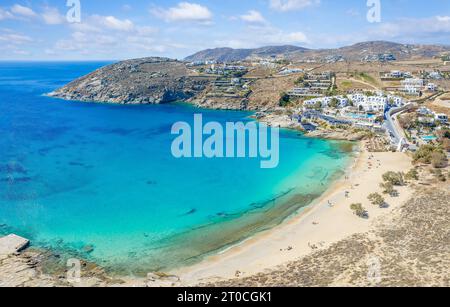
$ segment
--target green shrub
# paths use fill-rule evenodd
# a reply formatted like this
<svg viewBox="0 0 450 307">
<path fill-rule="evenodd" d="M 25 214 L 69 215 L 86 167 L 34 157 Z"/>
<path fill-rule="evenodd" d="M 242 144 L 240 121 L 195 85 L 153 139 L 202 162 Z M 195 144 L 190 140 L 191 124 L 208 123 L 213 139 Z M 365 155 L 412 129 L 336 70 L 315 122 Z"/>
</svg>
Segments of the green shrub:
<svg viewBox="0 0 450 307">
<path fill-rule="evenodd" d="M 290 96 L 286 93 L 281 93 L 280 96 L 279 102 L 279 106 L 284 107 L 288 105 L 289 105 L 290 101 Z"/>
<path fill-rule="evenodd" d="M 417 169 L 413 168 L 415 169 L 411 169 L 405 176 L 405 179 L 408 180 L 415 180 L 415 181 L 419 180 L 419 174 L 417 170 Z"/>
<path fill-rule="evenodd" d="M 384 181 L 387 182 L 391 183 L 394 186 L 403 186 L 404 184 L 404 177 L 403 173 L 399 172 L 391 172 L 393 171 L 385 173 L 383 176 L 382 175 Z"/>
<path fill-rule="evenodd" d="M 386 182 L 379 185 L 383 189 L 383 193 L 389 195 L 393 197 L 398 196 L 398 191 L 396 190 L 395 189 L 393 184 L 389 182 Z"/>
<path fill-rule="evenodd" d="M 378 193 L 373 193 L 368 196 L 368 200 L 374 205 L 379 206 L 381 208 L 386 204 L 385 200 L 382 195 L 381 195 Z"/>
<path fill-rule="evenodd" d="M 366 210 L 361 203 L 355 203 L 350 206 L 351 210 L 355 212 L 353 213 L 359 217 L 364 218 L 368 217 L 368 214 Z"/>
<path fill-rule="evenodd" d="M 447 165 L 448 161 L 447 156 L 445 153 L 436 151 L 432 153 L 430 158 L 432 166 L 435 168 L 445 168 Z"/>
<path fill-rule="evenodd" d="M 414 156 L 414 162 L 424 163 L 427 164 L 431 164 L 436 168 L 442 168 L 447 166 L 448 160 L 446 155 L 441 148 L 431 145 L 423 145 L 425 146 L 421 146 Z"/>
</svg>

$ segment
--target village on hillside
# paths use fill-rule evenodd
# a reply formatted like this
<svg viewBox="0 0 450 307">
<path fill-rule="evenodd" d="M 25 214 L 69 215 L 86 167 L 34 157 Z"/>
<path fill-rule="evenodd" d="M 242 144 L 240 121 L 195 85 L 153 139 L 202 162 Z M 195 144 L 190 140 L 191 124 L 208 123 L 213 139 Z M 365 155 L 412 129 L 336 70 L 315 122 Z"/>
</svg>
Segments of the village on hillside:
<svg viewBox="0 0 450 307">
<path fill-rule="evenodd" d="M 247 60 L 228 63 L 221 63 L 215 60 L 190 62 L 186 64 L 193 76 L 213 78 L 212 85 L 206 89 L 202 99 L 196 103 L 200 106 L 228 109 L 249 109 L 257 111 L 256 116 L 259 120 L 282 127 L 299 129 L 317 136 L 325 136 L 332 131 L 348 131 L 372 136 L 374 145 L 371 149 L 375 151 L 395 150 L 400 151 L 415 151 L 423 145 L 441 145 L 446 151 L 450 150 L 450 132 L 448 118 L 450 111 L 450 65 L 447 54 L 433 59 L 397 61 L 393 55 L 381 54 L 376 56 L 366 56 L 361 58 L 360 62 L 348 62 L 338 55 L 318 60 L 291 61 L 279 56 L 257 57 Z"/>
</svg>

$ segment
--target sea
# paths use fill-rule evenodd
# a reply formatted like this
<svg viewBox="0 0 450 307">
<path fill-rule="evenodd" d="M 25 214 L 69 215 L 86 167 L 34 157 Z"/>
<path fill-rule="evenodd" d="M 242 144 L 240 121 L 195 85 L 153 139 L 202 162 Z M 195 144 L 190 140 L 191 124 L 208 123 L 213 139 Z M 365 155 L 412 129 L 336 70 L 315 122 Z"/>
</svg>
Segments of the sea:
<svg viewBox="0 0 450 307">
<path fill-rule="evenodd" d="M 280 136 L 280 158 L 278 167 L 271 169 L 261 169 L 260 160 L 252 158 L 176 159 L 170 150 L 175 137 L 171 132 L 172 125 L 178 121 L 192 122 L 195 114 L 202 114 L 204 122 L 212 121 L 222 123 L 252 121 L 252 112 L 206 110 L 193 107 L 182 102 L 162 105 L 117 105 L 68 101 L 47 97 L 46 94 L 110 62 L 0 62 L 0 235 L 14 233 L 30 239 L 33 248 L 52 250 L 61 259 L 75 258 L 86 259 L 120 275 L 142 275 L 150 271 L 168 270 L 196 263 L 208 256 L 237 244 L 257 233 L 278 225 L 307 207 L 335 181 L 342 176 L 352 159 L 351 143 L 309 138 L 296 131 L 282 130 Z"/>
</svg>

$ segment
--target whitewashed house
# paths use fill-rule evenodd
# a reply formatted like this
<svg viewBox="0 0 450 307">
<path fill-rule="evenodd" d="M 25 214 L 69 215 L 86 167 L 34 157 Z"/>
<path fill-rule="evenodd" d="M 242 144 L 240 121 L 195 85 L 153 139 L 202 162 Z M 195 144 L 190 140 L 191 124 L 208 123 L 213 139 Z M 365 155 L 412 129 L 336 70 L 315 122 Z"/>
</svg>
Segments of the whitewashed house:
<svg viewBox="0 0 450 307">
<path fill-rule="evenodd" d="M 437 91 L 437 87 L 438 88 L 436 84 L 434 83 L 428 83 L 427 85 L 427 89 L 430 91 L 435 92 L 433 91 Z"/>
<path fill-rule="evenodd" d="M 445 114 L 436 114 L 435 117 L 435 119 L 441 123 L 446 124 L 444 123 L 448 123 L 448 116 Z"/>
<path fill-rule="evenodd" d="M 353 101 L 354 106 L 363 111 L 368 112 L 384 112 L 388 105 L 388 98 L 384 96 L 380 95 L 372 96 L 367 96 L 363 94 L 354 94 L 349 96 L 350 100 Z"/>
</svg>

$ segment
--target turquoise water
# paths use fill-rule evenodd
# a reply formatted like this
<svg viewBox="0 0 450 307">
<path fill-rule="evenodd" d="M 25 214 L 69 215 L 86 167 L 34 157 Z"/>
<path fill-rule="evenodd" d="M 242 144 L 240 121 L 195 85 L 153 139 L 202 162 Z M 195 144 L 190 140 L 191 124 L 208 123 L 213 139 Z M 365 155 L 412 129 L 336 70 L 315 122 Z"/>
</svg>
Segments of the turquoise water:
<svg viewBox="0 0 450 307">
<path fill-rule="evenodd" d="M 199 260 L 202 256 L 243 239 L 250 234 L 275 225 L 322 193 L 330 182 L 342 173 L 349 160 L 349 154 L 342 150 L 341 143 L 305 138 L 294 132 L 283 131 L 280 146 L 280 163 L 277 169 L 261 169 L 258 159 L 174 159 L 170 150 L 173 137 L 170 133 L 171 125 L 178 121 L 192 122 L 194 113 L 203 112 L 204 121 L 248 121 L 249 113 L 201 110 L 182 105 L 126 106 L 70 102 L 48 98 L 43 95 L 105 64 L 92 63 L 0 63 L 0 232 L 4 234 L 14 232 L 32 240 L 33 245 L 78 254 L 113 270 L 128 273 L 170 268 Z"/>
</svg>

